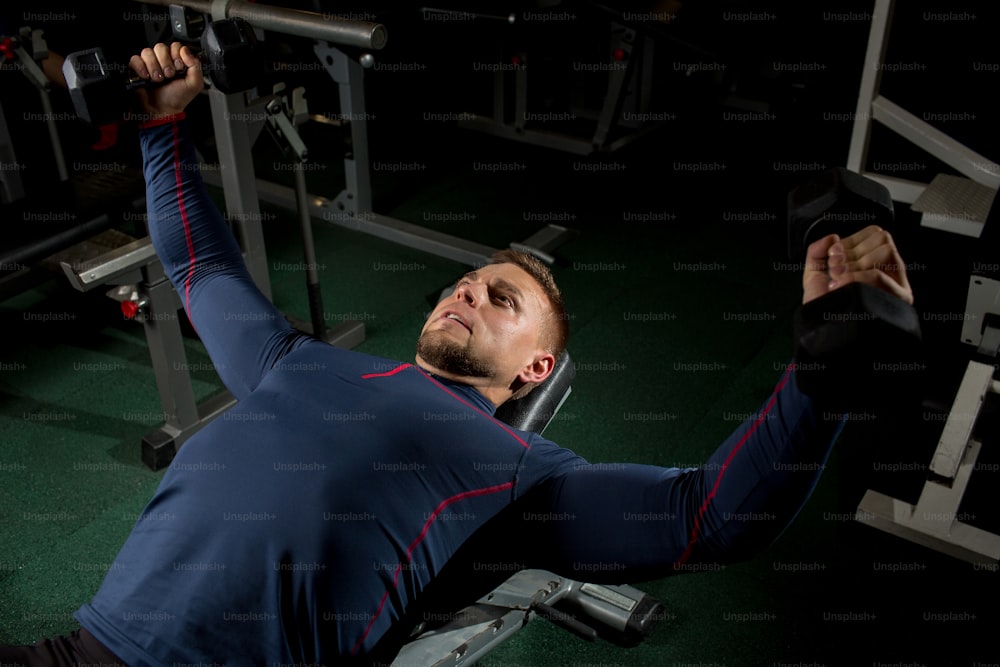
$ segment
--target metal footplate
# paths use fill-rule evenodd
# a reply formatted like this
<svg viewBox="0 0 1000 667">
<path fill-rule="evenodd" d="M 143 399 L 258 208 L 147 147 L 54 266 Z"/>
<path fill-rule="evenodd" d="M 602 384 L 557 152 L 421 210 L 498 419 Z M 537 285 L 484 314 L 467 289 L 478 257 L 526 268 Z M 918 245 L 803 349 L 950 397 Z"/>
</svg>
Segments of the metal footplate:
<svg viewBox="0 0 1000 667">
<path fill-rule="evenodd" d="M 960 234 L 976 238 L 980 236 L 997 191 L 970 179 L 944 174 L 938 174 L 910 207 L 915 211 L 921 212 L 921 225 L 927 227 Z"/>
</svg>

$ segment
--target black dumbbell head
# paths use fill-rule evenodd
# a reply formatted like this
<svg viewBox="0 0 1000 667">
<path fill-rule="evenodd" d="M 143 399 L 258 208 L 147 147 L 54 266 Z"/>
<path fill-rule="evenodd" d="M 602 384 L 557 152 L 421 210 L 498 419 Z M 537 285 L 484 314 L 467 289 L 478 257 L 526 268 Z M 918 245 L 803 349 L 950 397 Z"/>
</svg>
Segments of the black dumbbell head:
<svg viewBox="0 0 1000 667">
<path fill-rule="evenodd" d="M 921 388 L 924 366 L 919 316 L 912 306 L 880 289 L 862 283 L 850 283 L 802 306 L 795 312 L 794 329 L 797 386 L 802 392 L 823 402 L 824 406 L 848 408 L 899 402 L 910 398 Z"/>
<path fill-rule="evenodd" d="M 231 18 L 211 23 L 201 36 L 202 67 L 214 86 L 222 92 L 228 94 L 250 90 L 256 86 L 261 67 L 256 35 L 251 25 L 245 19 Z"/>
<path fill-rule="evenodd" d="M 62 70 L 76 115 L 85 122 L 95 125 L 100 125 L 119 120 L 128 104 L 128 97 L 120 74 L 112 71 L 100 48 L 94 48 L 69 54 L 65 59 Z"/>
<path fill-rule="evenodd" d="M 893 203 L 888 189 L 878 182 L 843 168 L 838 167 L 822 173 L 812 180 L 791 191 L 788 196 L 788 251 L 790 260 L 799 261 L 804 258 L 806 249 L 813 242 L 832 233 L 848 236 L 870 225 L 877 225 L 890 230 L 894 217 Z"/>
</svg>

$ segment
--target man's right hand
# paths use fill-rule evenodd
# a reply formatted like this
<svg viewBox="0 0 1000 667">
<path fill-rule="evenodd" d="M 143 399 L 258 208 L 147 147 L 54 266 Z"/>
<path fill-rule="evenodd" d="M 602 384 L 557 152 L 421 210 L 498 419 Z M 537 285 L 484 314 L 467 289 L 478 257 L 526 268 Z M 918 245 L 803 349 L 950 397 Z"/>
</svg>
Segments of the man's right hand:
<svg viewBox="0 0 1000 667">
<path fill-rule="evenodd" d="M 176 72 L 186 67 L 186 75 L 164 85 L 136 91 L 142 108 L 147 116 L 144 120 L 149 121 L 182 112 L 204 87 L 204 79 L 200 61 L 188 47 L 178 42 L 168 45 L 159 42 L 153 48 L 146 48 L 138 55 L 133 55 L 129 62 L 129 67 L 141 78 L 156 83 L 160 83 L 174 76 Z"/>
</svg>

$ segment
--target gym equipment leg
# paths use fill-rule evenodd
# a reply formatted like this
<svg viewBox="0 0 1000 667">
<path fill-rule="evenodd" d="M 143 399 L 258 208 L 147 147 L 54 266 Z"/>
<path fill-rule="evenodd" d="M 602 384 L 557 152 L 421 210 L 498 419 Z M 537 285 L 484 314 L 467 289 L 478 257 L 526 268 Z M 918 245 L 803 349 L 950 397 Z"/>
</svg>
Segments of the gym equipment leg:
<svg viewBox="0 0 1000 667">
<path fill-rule="evenodd" d="M 975 563 L 994 564 L 1000 559 L 1000 536 L 960 521 L 959 507 L 980 452 L 982 441 L 975 433 L 974 426 L 982 405 L 990 393 L 1000 393 L 1000 382 L 992 379 L 994 367 L 970 360 L 930 465 L 931 472 L 915 505 L 871 490 L 867 491 L 859 504 L 855 519 L 860 522 L 966 561 Z"/>
<path fill-rule="evenodd" d="M 177 314 L 181 307 L 180 299 L 164 272 L 149 238 L 144 238 L 88 261 L 83 271 L 64 262 L 61 267 L 74 288 L 84 291 L 107 285 L 125 286 L 111 291 L 118 301 L 134 300 L 133 312 L 137 310 L 143 323 L 164 419 L 162 426 L 142 438 L 142 461 L 153 470 L 159 470 L 168 465 L 183 442 L 214 418 L 235 404 L 235 398 L 226 390 L 199 404 L 195 399 L 180 326 Z"/>
</svg>

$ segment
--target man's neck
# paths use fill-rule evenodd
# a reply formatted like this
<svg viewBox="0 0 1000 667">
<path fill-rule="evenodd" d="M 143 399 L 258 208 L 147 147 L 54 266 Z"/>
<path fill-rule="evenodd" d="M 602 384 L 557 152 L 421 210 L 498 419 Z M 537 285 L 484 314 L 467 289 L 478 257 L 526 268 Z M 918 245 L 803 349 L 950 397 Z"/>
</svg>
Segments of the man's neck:
<svg viewBox="0 0 1000 667">
<path fill-rule="evenodd" d="M 494 385 L 491 378 L 484 378 L 458 375 L 433 366 L 417 355 L 414 363 L 426 372 L 445 379 L 472 387 L 497 408 L 511 397 L 512 393 L 508 388 Z"/>
</svg>

